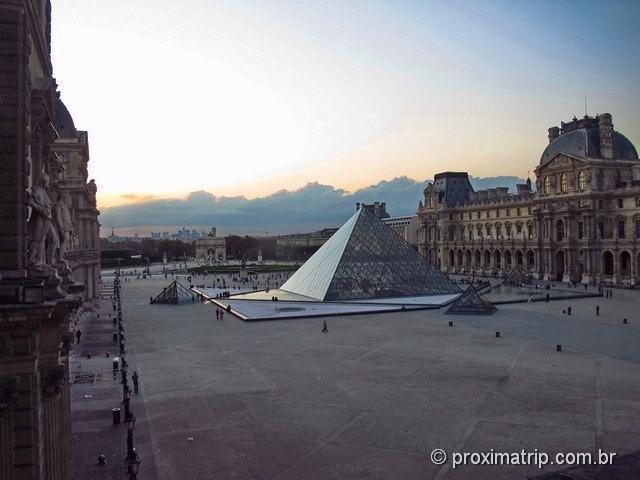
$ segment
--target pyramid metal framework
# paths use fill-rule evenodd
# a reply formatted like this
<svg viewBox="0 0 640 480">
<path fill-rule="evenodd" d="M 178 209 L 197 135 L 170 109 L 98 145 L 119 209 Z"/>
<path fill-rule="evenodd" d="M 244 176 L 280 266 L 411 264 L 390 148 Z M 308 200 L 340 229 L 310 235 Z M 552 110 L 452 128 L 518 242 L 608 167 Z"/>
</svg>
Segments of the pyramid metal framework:
<svg viewBox="0 0 640 480">
<path fill-rule="evenodd" d="M 486 315 L 491 315 L 498 309 L 490 302 L 471 284 L 458 299 L 454 301 L 446 312 L 448 314 L 463 314 Z"/>
<path fill-rule="evenodd" d="M 524 271 L 522 267 L 518 265 L 514 267 L 511 271 L 505 278 L 503 282 L 504 283 L 515 285 L 519 285 L 528 284 L 532 283 L 531 277 L 528 273 Z"/>
<path fill-rule="evenodd" d="M 459 287 L 432 265 L 390 227 L 368 210 L 360 208 L 280 289 L 322 301 L 332 301 L 387 297 L 438 295 L 460 293 Z"/>
<path fill-rule="evenodd" d="M 153 299 L 151 301 L 152 304 L 177 304 L 189 302 L 192 302 L 195 297 L 191 290 L 177 281 L 174 281 L 168 286 L 164 288 L 163 292 Z"/>
</svg>

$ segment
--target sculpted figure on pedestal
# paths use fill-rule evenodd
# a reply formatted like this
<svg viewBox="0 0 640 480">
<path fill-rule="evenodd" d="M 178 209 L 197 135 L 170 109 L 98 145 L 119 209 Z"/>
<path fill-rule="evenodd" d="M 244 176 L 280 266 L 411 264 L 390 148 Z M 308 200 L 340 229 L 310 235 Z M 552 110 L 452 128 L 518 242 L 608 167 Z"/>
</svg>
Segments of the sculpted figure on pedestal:
<svg viewBox="0 0 640 480">
<path fill-rule="evenodd" d="M 71 208 L 71 198 L 69 192 L 64 191 L 58 195 L 58 200 L 55 206 L 55 221 L 59 233 L 60 243 L 56 260 L 58 264 L 65 264 L 65 254 L 73 250 L 73 234 L 74 230 L 72 213 Z"/>
<path fill-rule="evenodd" d="M 58 233 L 53 223 L 52 202 L 49 193 L 49 187 L 50 185 L 49 176 L 43 171 L 27 197 L 27 206 L 31 207 L 31 213 L 29 221 L 29 229 L 30 239 L 28 257 L 28 263 L 30 268 L 41 271 L 54 266 L 56 262 L 56 252 L 60 244 Z"/>
</svg>

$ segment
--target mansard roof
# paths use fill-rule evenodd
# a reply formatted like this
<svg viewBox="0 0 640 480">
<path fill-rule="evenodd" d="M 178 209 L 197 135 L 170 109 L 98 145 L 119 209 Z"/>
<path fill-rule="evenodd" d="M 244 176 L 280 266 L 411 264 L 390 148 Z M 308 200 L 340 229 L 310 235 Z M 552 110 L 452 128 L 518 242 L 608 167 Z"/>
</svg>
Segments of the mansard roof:
<svg viewBox="0 0 640 480">
<path fill-rule="evenodd" d="M 545 149 L 540 159 L 540 166 L 545 165 L 559 154 L 565 154 L 579 158 L 603 158 L 600 148 L 600 129 L 598 118 L 587 117 L 578 120 L 574 117 L 573 121 L 567 124 L 563 123 L 561 130 L 553 126 L 560 135 L 553 139 Z M 612 134 L 612 140 L 613 146 L 612 159 L 633 160 L 638 160 L 638 153 L 633 144 L 622 134 L 614 130 Z"/>
</svg>

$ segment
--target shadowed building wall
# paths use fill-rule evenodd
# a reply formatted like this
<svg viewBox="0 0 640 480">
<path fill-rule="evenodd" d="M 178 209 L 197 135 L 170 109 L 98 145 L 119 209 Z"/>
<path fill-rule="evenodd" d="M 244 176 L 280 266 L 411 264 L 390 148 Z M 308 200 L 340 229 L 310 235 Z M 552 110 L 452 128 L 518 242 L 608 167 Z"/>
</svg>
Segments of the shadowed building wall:
<svg viewBox="0 0 640 480">
<path fill-rule="evenodd" d="M 60 136 L 56 129 L 57 84 L 52 76 L 50 31 L 51 21 L 51 4 L 49 0 L 0 0 L 0 476 L 3 480 L 34 479 L 69 479 L 71 475 L 70 453 L 71 443 L 68 354 L 71 343 L 71 323 L 79 313 L 83 300 L 95 298 L 95 274 L 89 291 L 72 277 L 78 265 L 98 266 L 96 256 L 84 263 L 74 258 L 73 227 L 83 210 L 75 209 L 67 195 L 81 187 L 70 178 L 85 167 L 89 149 L 80 134 L 74 151 L 82 160 L 77 168 L 65 164 L 65 152 L 57 152 L 54 145 Z M 82 183 L 89 200 L 96 187 Z M 96 231 L 97 209 L 89 211 Z"/>
</svg>

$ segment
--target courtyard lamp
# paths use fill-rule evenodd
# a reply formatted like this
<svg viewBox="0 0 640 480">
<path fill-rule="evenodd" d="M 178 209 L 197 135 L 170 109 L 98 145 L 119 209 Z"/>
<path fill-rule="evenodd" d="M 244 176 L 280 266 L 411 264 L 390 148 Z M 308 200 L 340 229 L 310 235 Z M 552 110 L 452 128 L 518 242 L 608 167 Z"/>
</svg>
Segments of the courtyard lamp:
<svg viewBox="0 0 640 480">
<path fill-rule="evenodd" d="M 135 427 L 135 423 L 136 419 L 135 415 L 131 415 L 128 420 L 126 419 L 128 429 L 127 432 L 127 461 L 135 460 L 137 456 L 134 448 L 133 447 L 133 434 Z"/>
<path fill-rule="evenodd" d="M 131 417 L 130 410 L 130 403 L 131 393 L 130 389 L 127 388 L 124 393 L 124 400 L 125 416 L 125 420 Z"/>
</svg>

